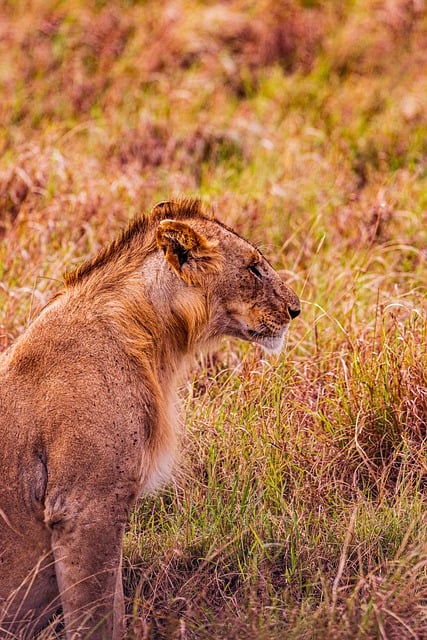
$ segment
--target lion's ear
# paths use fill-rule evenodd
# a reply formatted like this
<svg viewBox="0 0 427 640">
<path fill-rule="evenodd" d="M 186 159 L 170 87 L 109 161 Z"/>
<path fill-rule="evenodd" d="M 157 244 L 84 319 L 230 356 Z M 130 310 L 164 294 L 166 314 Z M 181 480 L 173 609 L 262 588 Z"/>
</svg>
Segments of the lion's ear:
<svg viewBox="0 0 427 640">
<path fill-rule="evenodd" d="M 164 253 L 166 259 L 177 274 L 186 282 L 190 284 L 199 284 L 205 274 L 216 272 L 217 273 L 221 270 L 222 262 L 222 256 L 219 250 L 217 241 L 209 240 L 195 230 L 186 222 L 167 219 L 160 222 L 156 232 L 156 240 L 158 245 Z"/>
</svg>

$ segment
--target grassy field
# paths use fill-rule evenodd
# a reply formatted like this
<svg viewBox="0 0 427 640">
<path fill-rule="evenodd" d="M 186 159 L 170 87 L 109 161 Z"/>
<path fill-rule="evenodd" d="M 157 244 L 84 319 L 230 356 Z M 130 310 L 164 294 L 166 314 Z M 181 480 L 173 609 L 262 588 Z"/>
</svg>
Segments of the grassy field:
<svg viewBox="0 0 427 640">
<path fill-rule="evenodd" d="M 427 296 L 427 4 L 422 0 L 282 0 L 164 1 L 0 0 L 0 350 L 8 346 L 61 284 L 61 274 L 110 240 L 131 216 L 175 195 L 198 196 L 218 217 L 256 243 L 277 267 L 289 270 L 289 283 L 303 300 L 301 316 L 293 323 L 285 354 L 267 359 L 258 348 L 230 341 L 215 353 L 200 358 L 182 388 L 185 422 L 181 459 L 174 483 L 159 494 L 144 500 L 133 514 L 125 541 L 124 578 L 129 612 L 129 637 L 147 640 L 242 640 L 427 639 Z M 58 637 L 49 629 L 42 638 Z"/>
</svg>

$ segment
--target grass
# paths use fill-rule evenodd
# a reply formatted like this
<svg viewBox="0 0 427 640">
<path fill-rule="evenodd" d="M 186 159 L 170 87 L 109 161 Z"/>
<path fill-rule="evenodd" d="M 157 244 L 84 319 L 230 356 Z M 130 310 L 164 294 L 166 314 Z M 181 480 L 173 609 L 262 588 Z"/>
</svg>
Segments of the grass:
<svg viewBox="0 0 427 640">
<path fill-rule="evenodd" d="M 427 13 L 423 2 L 357 0 L 329 4 L 312 1 L 153 2 L 18 1 L 0 3 L 0 91 L 0 348 L 6 347 L 59 286 L 62 272 L 104 244 L 137 212 L 176 194 L 199 195 L 223 220 L 259 245 L 277 267 L 288 269 L 289 281 L 303 299 L 303 313 L 293 324 L 286 353 L 268 361 L 258 349 L 230 341 L 210 357 L 201 357 L 182 389 L 185 425 L 180 466 L 170 487 L 142 501 L 133 514 L 125 539 L 124 578 L 128 607 L 130 637 L 149 639 L 400 639 L 427 638 L 427 529 L 426 512 L 427 340 L 427 128 L 426 111 Z"/>
</svg>

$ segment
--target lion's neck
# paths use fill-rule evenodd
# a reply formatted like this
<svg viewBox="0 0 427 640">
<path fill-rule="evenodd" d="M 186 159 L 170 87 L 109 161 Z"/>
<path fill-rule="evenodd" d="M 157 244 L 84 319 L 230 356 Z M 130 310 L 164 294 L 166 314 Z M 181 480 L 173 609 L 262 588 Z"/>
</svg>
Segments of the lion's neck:
<svg viewBox="0 0 427 640">
<path fill-rule="evenodd" d="M 195 287 L 187 285 L 166 267 L 163 260 L 158 260 L 154 257 L 125 278 L 95 293 L 90 302 L 94 306 L 100 306 L 102 313 L 106 313 L 125 349 L 130 356 L 144 362 L 148 359 L 157 372 L 159 382 L 164 385 L 174 384 L 176 379 L 190 355 L 204 347 L 205 343 L 209 341 L 209 306 L 203 292 Z"/>
</svg>

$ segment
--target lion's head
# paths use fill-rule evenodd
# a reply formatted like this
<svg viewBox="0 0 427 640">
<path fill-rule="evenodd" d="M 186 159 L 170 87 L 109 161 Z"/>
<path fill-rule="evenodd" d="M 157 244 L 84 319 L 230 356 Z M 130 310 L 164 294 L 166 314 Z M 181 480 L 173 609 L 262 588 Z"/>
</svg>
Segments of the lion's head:
<svg viewBox="0 0 427 640">
<path fill-rule="evenodd" d="M 156 233 L 157 242 L 174 274 L 188 287 L 202 289 L 210 309 L 211 321 L 218 335 L 228 335 L 260 344 L 266 351 L 276 352 L 281 349 L 289 322 L 300 313 L 300 303 L 296 294 L 284 281 L 258 249 L 216 219 L 205 217 L 198 210 L 197 215 L 183 219 L 167 217 L 160 221 Z M 170 213 L 174 213 L 173 203 L 168 203 L 161 208 L 168 208 Z"/>
</svg>

